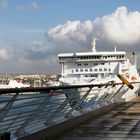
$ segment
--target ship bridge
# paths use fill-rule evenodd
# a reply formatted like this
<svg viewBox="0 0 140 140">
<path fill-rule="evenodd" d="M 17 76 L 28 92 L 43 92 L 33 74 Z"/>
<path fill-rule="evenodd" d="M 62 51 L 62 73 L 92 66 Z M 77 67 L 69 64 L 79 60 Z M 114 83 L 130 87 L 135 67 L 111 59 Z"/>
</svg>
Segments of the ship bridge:
<svg viewBox="0 0 140 140">
<path fill-rule="evenodd" d="M 58 55 L 58 60 L 60 63 L 73 62 L 77 62 L 92 61 L 116 61 L 123 60 L 121 61 L 127 60 L 127 56 L 125 52 L 121 51 L 116 51 L 118 52 L 88 52 L 72 53 L 63 53 Z"/>
<path fill-rule="evenodd" d="M 138 81 L 129 82 L 124 80 L 123 82 L 119 83 L 98 84 L 90 85 L 59 86 L 57 87 L 31 88 L 1 89 L 0 90 L 0 139 L 9 140 L 29 140 L 33 139 L 37 140 L 48 139 L 69 140 L 88 139 L 96 140 L 100 139 L 107 140 L 112 140 L 129 139 L 133 140 L 140 139 L 140 132 L 139 134 L 140 126 L 140 82 Z"/>
</svg>

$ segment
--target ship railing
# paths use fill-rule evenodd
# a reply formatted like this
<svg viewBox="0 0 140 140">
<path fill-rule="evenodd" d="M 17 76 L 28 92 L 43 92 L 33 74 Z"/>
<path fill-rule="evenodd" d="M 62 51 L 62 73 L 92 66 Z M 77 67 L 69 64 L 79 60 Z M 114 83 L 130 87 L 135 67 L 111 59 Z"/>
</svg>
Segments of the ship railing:
<svg viewBox="0 0 140 140">
<path fill-rule="evenodd" d="M 63 122 L 70 119 L 81 115 L 94 110 L 103 106 L 116 102 L 120 102 L 124 100 L 123 97 L 125 97 L 124 95 L 128 93 L 129 94 L 125 96 L 137 96 L 139 89 L 134 92 L 127 92 L 130 90 L 127 86 L 122 83 L 112 83 L 108 84 L 84 85 L 67 86 L 51 87 L 30 88 L 0 89 L 0 133 L 1 135 L 6 133 L 10 134 L 11 139 L 19 139 L 36 132 Z M 133 82 L 134 87 L 138 85 L 139 88 L 140 82 Z"/>
<path fill-rule="evenodd" d="M 96 58 L 92 59 L 92 58 L 85 59 L 81 59 L 79 58 L 75 59 L 74 63 L 75 61 L 78 62 L 82 62 L 93 61 L 97 62 L 98 61 L 111 61 L 109 60 L 113 61 L 117 61 L 115 60 L 120 61 L 124 61 L 128 59 L 124 58 L 118 58 L 114 57 L 106 58 L 108 57 L 104 58 L 106 57 L 102 57 L 100 58 Z M 62 61 L 65 62 L 67 61 Z M 73 62 L 72 60 L 71 62 Z"/>
</svg>

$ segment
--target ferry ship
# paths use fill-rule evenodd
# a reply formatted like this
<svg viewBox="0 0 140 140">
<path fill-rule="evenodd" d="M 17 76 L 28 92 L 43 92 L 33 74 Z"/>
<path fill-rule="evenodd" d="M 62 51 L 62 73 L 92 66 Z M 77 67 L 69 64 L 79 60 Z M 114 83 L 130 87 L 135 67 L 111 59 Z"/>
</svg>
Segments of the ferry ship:
<svg viewBox="0 0 140 140">
<path fill-rule="evenodd" d="M 98 39 L 94 39 L 91 44 L 91 50 L 88 52 L 65 53 L 62 53 L 58 54 L 58 60 L 61 65 L 62 65 L 62 69 L 61 78 L 59 79 L 63 84 L 64 85 L 88 85 L 114 83 L 118 83 L 122 82 L 128 84 L 130 83 L 128 82 L 138 82 L 139 80 L 139 75 L 137 71 L 136 61 L 137 57 L 135 53 L 133 51 L 131 56 L 131 60 L 129 60 L 129 59 L 126 52 L 124 51 L 117 51 L 115 46 L 114 51 L 97 51 L 96 48 L 96 40 Z M 133 89 L 132 85 L 130 88 L 134 90 L 134 92 L 138 90 L 139 89 L 139 85 L 138 85 Z M 118 88 L 114 88 L 114 90 L 115 90 L 119 89 L 119 85 Z"/>
</svg>

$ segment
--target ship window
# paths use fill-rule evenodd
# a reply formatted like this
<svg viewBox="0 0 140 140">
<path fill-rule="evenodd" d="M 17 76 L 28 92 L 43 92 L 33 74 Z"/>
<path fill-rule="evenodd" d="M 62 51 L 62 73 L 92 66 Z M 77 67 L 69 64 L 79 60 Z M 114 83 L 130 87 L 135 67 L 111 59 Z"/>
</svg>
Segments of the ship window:
<svg viewBox="0 0 140 140">
<path fill-rule="evenodd" d="M 104 76 L 104 74 L 101 74 L 102 79 Z"/>
<path fill-rule="evenodd" d="M 83 69 L 80 69 L 80 72 L 83 72 Z"/>
<path fill-rule="evenodd" d="M 94 71 L 97 71 L 97 69 L 94 69 Z"/>
<path fill-rule="evenodd" d="M 72 70 L 72 73 L 74 73 L 74 70 Z"/>
<path fill-rule="evenodd" d="M 104 71 L 107 71 L 106 67 L 105 69 L 104 67 Z"/>
<path fill-rule="evenodd" d="M 99 70 L 100 71 L 102 71 L 101 67 Z"/>
<path fill-rule="evenodd" d="M 85 66 L 88 66 L 88 63 L 85 63 Z"/>
<path fill-rule="evenodd" d="M 76 72 L 78 72 L 78 69 L 76 69 Z"/>
<path fill-rule="evenodd" d="M 104 63 L 101 63 L 101 65 L 104 65 Z"/>
<path fill-rule="evenodd" d="M 91 73 L 93 70 L 94 69 L 90 69 Z"/>
<path fill-rule="evenodd" d="M 78 64 L 78 66 L 81 66 L 81 64 Z"/>
<path fill-rule="evenodd" d="M 88 72 L 88 69 L 85 69 L 86 72 Z"/>
<path fill-rule="evenodd" d="M 96 74 L 92 74 L 94 75 L 90 75 L 90 77 L 98 77 L 98 75 Z"/>
<path fill-rule="evenodd" d="M 108 70 L 111 71 L 111 69 Z"/>
<path fill-rule="evenodd" d="M 95 63 L 94 63 L 95 66 L 99 64 Z"/>
<path fill-rule="evenodd" d="M 103 56 L 104 59 L 107 59 L 107 56 Z"/>
</svg>

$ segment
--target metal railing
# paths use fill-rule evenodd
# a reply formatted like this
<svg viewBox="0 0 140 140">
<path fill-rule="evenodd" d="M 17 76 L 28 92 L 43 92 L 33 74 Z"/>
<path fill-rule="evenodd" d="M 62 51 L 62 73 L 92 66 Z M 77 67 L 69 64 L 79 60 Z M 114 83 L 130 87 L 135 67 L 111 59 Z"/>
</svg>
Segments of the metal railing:
<svg viewBox="0 0 140 140">
<path fill-rule="evenodd" d="M 68 86 L 51 87 L 35 88 L 28 88 L 6 89 L 0 89 L 0 133 L 5 133 L 7 132 L 11 134 L 11 139 L 17 139 L 33 133 L 43 129 L 57 124 L 72 118 L 86 113 L 102 106 L 104 106 L 113 102 L 123 100 L 123 96 L 128 93 L 130 97 L 138 93 L 130 93 L 127 91 L 131 90 L 122 83 L 114 83 L 112 84 L 98 84 L 94 85 Z M 139 84 L 140 82 L 132 82 L 133 85 Z"/>
</svg>

